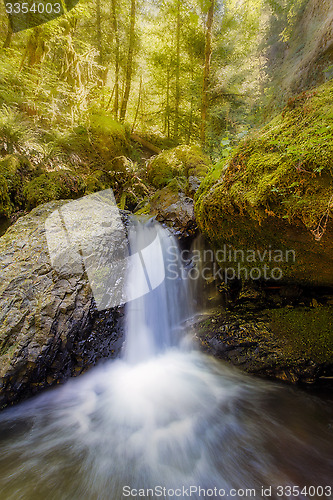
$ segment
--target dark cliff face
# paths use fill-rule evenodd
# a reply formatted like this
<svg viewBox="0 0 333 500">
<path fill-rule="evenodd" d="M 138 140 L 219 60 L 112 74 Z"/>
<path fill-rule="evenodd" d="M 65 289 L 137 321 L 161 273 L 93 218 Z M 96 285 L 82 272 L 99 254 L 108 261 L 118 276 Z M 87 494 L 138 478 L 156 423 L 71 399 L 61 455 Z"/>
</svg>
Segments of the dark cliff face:
<svg viewBox="0 0 333 500">
<path fill-rule="evenodd" d="M 274 14 L 271 19 L 266 41 L 267 49 L 266 54 L 268 75 L 272 79 L 274 99 L 278 98 L 282 105 L 287 98 L 321 84 L 333 77 L 333 4 L 331 0 L 302 0 L 295 2 L 294 15 L 289 13 L 289 22 L 291 23 L 288 28 L 288 13 L 285 8 Z"/>
<path fill-rule="evenodd" d="M 72 376 L 78 375 L 95 364 L 98 360 L 117 356 L 121 350 L 123 329 L 123 312 L 121 307 L 113 307 L 98 311 L 86 272 L 65 274 L 58 271 L 51 265 L 45 231 L 45 219 L 66 202 L 59 201 L 40 206 L 14 224 L 0 240 L 0 408 L 24 398 L 44 388 L 61 382 Z"/>
</svg>

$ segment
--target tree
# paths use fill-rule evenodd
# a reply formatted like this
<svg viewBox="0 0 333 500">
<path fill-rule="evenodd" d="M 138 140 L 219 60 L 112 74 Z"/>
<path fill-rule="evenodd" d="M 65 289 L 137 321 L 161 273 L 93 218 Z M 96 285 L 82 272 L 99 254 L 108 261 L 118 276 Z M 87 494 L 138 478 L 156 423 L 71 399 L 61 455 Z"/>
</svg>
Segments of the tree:
<svg viewBox="0 0 333 500">
<path fill-rule="evenodd" d="M 118 118 L 119 106 L 119 79 L 120 57 L 120 46 L 118 26 L 117 15 L 117 7 L 116 0 L 111 0 L 111 9 L 112 25 L 114 34 L 115 44 L 115 72 L 114 95 L 114 101 L 113 112 L 116 119 Z"/>
<path fill-rule="evenodd" d="M 120 121 L 123 122 L 125 118 L 126 114 L 127 108 L 130 92 L 132 80 L 133 62 L 134 49 L 135 43 L 135 31 L 136 9 L 136 0 L 131 0 L 130 25 L 128 54 L 127 61 L 125 79 L 125 88 L 121 106 L 120 115 Z"/>
<path fill-rule="evenodd" d="M 205 48 L 205 59 L 203 73 L 202 99 L 201 118 L 201 132 L 200 134 L 201 142 L 204 146 L 205 142 L 206 130 L 207 115 L 209 104 L 208 90 L 209 86 L 210 66 L 212 51 L 212 33 L 214 14 L 215 0 L 210 0 L 210 3 L 208 11 L 206 25 Z"/>
</svg>

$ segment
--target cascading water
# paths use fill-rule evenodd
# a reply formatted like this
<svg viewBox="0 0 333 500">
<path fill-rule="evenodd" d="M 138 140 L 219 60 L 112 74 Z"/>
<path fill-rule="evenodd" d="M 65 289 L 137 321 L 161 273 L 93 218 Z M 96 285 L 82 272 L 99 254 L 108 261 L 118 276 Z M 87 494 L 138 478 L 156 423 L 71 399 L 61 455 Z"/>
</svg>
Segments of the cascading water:
<svg viewBox="0 0 333 500">
<path fill-rule="evenodd" d="M 1 444 L 0 473 L 0 499 L 105 500 L 120 500 L 124 498 L 223 498 L 288 498 L 278 486 L 315 487 L 310 494 L 310 498 L 330 498 L 328 487 L 332 484 L 332 432 L 329 426 L 329 409 L 320 400 L 249 377 L 189 347 L 183 348 L 180 333 L 180 322 L 188 316 L 186 280 L 182 278 L 179 257 L 174 240 L 159 226 L 138 224 L 130 236 L 131 254 L 127 288 L 128 297 L 137 297 L 128 303 L 126 312 L 127 334 L 123 359 L 103 364 L 80 377 L 0 414 Z M 305 490 L 292 498 L 308 498 Z M 273 491 L 264 493 L 262 487 Z"/>
<path fill-rule="evenodd" d="M 137 221 L 129 232 L 129 239 L 131 254 L 130 265 L 128 271 L 126 288 L 128 297 L 136 296 L 137 298 L 126 303 L 126 328 L 125 359 L 130 363 L 137 363 L 149 358 L 172 346 L 178 345 L 180 339 L 177 330 L 182 320 L 189 316 L 190 310 L 190 291 L 183 273 L 176 240 L 173 236 L 156 223 L 143 224 Z"/>
</svg>

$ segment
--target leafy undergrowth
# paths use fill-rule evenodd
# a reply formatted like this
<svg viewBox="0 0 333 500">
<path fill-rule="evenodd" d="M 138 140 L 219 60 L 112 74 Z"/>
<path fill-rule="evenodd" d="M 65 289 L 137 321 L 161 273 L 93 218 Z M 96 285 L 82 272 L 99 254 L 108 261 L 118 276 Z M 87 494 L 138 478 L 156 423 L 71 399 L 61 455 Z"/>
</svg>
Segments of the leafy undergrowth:
<svg viewBox="0 0 333 500">
<path fill-rule="evenodd" d="M 320 240 L 325 231 L 333 205 L 333 83 L 330 81 L 313 91 L 306 92 L 290 100 L 283 112 L 255 134 L 240 143 L 227 162 L 222 162 L 209 174 L 201 185 L 196 198 L 196 214 L 199 225 L 204 232 L 209 233 L 212 225 L 219 224 L 218 215 L 246 216 L 260 224 L 269 217 L 284 219 L 289 222 L 301 221 L 313 234 L 316 240 Z"/>
<path fill-rule="evenodd" d="M 30 210 L 40 204 L 53 200 L 75 198 L 104 189 L 112 188 L 119 206 L 132 210 L 147 192 L 147 186 L 138 176 L 135 162 L 130 157 L 138 153 L 131 146 L 128 130 L 106 113 L 100 112 L 91 113 L 85 122 L 72 127 L 64 126 L 62 131 L 59 126 L 46 131 L 21 112 L 4 104 L 0 111 L 0 216 L 9 216 L 19 210 Z"/>
</svg>

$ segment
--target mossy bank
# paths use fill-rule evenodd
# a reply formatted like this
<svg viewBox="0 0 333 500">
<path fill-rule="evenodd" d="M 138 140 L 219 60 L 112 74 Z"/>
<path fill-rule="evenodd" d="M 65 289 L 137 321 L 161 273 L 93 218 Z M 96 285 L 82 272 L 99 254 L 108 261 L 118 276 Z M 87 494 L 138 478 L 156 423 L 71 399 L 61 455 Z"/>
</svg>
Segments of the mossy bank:
<svg viewBox="0 0 333 500">
<path fill-rule="evenodd" d="M 333 231 L 331 218 L 333 206 L 333 82 L 331 81 L 315 90 L 304 93 L 289 101 L 284 111 L 263 128 L 240 143 L 227 160 L 216 165 L 201 184 L 196 196 L 195 212 L 198 225 L 202 232 L 217 249 L 227 244 L 231 250 L 258 251 L 262 255 L 267 251 L 260 264 L 274 265 L 281 269 L 282 276 L 277 277 L 290 282 L 300 282 L 315 285 L 333 285 Z M 290 250 L 295 252 L 295 259 L 278 259 L 276 264 L 268 261 L 269 250 L 285 252 Z M 249 273 L 254 264 L 246 260 L 242 263 Z M 245 270 L 240 279 L 247 278 Z"/>
</svg>

